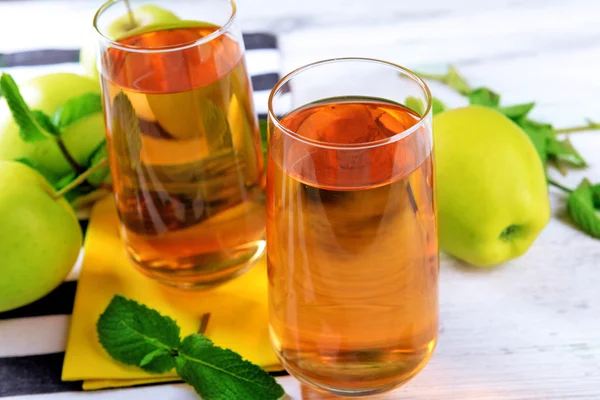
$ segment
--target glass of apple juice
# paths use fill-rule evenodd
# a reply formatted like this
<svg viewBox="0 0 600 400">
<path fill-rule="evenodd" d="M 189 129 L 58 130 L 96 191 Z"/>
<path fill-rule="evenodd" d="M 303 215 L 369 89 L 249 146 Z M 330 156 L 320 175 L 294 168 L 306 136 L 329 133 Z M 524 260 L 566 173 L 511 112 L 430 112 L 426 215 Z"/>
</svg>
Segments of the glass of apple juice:
<svg viewBox="0 0 600 400">
<path fill-rule="evenodd" d="M 235 4 L 229 0 L 199 0 L 191 7 L 189 2 L 161 1 L 112 0 L 103 5 L 96 14 L 94 25 L 99 34 L 98 66 L 102 88 L 109 158 L 122 237 L 128 254 L 140 271 L 161 282 L 183 288 L 209 287 L 232 278 L 246 270 L 264 251 L 265 210 L 264 205 L 265 172 L 259 132 L 252 97 L 252 90 L 245 62 L 242 37 L 237 25 Z"/>
<path fill-rule="evenodd" d="M 372 59 L 347 58 L 322 61 L 297 69 L 282 79 L 271 93 L 269 101 L 269 138 L 267 168 L 267 243 L 270 333 L 273 345 L 282 363 L 291 374 L 314 388 L 342 396 L 367 396 L 392 389 L 409 380 L 426 365 L 435 347 L 438 328 L 438 249 L 431 120 L 431 95 L 425 83 L 413 73 L 397 65 Z"/>
</svg>

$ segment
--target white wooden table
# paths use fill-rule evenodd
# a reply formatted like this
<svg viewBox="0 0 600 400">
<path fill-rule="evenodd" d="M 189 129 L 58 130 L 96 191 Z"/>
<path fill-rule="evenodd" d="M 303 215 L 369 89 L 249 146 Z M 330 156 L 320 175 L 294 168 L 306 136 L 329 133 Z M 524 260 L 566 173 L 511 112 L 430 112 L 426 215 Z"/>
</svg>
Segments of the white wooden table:
<svg viewBox="0 0 600 400">
<path fill-rule="evenodd" d="M 340 56 L 364 56 L 380 58 L 423 70 L 442 71 L 448 63 L 455 64 L 474 86 L 488 86 L 501 93 L 506 104 L 536 100 L 537 105 L 532 116 L 562 126 L 583 124 L 585 117 L 600 120 L 600 2 L 596 0 L 423 0 L 412 2 L 401 0 L 237 0 L 243 30 L 270 30 L 279 34 L 284 72 L 315 60 Z M 385 398 L 413 400 L 531 400 L 600 399 L 600 241 L 592 239 L 572 227 L 565 215 L 563 195 L 551 190 L 554 217 L 531 250 L 523 257 L 500 267 L 486 270 L 470 269 L 443 255 L 441 279 L 441 329 L 438 348 L 426 369 L 413 380 Z M 104 392 L 61 394 L 51 398 L 78 399 L 194 399 L 195 395 L 182 384 Z M 572 134 L 572 141 L 591 165 L 588 170 L 555 177 L 573 188 L 583 176 L 600 183 L 600 132 Z M 460 105 L 462 100 L 443 87 L 431 85 L 435 94 L 452 105 Z M 291 398 L 300 399 L 299 384 L 291 378 L 280 378 Z M 52 20 L 40 13 L 38 31 L 51 28 Z M 74 7 L 95 8 L 98 2 L 68 1 Z M 9 3 L 0 10 L 15 9 L 19 3 Z"/>
</svg>

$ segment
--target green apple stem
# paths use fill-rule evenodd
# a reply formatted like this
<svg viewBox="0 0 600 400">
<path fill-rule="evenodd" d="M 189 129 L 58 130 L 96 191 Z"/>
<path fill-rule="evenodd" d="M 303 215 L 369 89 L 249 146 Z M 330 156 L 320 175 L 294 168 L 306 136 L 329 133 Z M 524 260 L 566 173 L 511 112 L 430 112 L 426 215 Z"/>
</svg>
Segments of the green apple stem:
<svg viewBox="0 0 600 400">
<path fill-rule="evenodd" d="M 129 0 L 124 0 L 128 13 L 129 18 L 132 28 L 136 27 L 137 26 L 131 6 Z"/>
<path fill-rule="evenodd" d="M 106 158 L 104 158 L 93 166 L 78 176 L 74 180 L 64 187 L 55 193 L 53 197 L 56 199 L 63 197 L 67 193 L 84 182 L 94 173 L 107 165 L 108 161 Z"/>
<path fill-rule="evenodd" d="M 66 147 L 64 142 L 60 136 L 56 136 L 55 139 L 58 146 L 60 150 L 68 162 L 75 171 L 79 174 L 84 173 L 86 169 L 82 167 L 74 158 L 71 154 Z"/>
<path fill-rule="evenodd" d="M 549 178 L 547 178 L 547 181 L 550 185 L 560 189 L 565 192 L 568 193 L 572 193 L 573 191 L 572 189 L 568 188 L 557 182 Z"/>
</svg>

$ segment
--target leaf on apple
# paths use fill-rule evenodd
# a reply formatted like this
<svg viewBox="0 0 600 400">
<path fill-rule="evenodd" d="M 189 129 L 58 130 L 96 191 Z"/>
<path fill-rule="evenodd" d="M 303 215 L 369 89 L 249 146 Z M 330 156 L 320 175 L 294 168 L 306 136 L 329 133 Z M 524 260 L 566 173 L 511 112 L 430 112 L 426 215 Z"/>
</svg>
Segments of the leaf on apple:
<svg viewBox="0 0 600 400">
<path fill-rule="evenodd" d="M 594 184 L 591 189 L 592 191 L 594 206 L 596 209 L 600 209 L 600 184 Z"/>
<path fill-rule="evenodd" d="M 496 108 L 500 103 L 500 95 L 496 93 L 490 89 L 486 88 L 478 88 L 469 93 L 468 97 L 471 105 L 480 105 L 492 108 Z"/>
<path fill-rule="evenodd" d="M 571 193 L 567 199 L 567 209 L 571 217 L 577 226 L 590 235 L 600 239 L 600 217 L 595 207 L 594 199 L 595 189 L 598 185 L 592 186 L 588 180 L 584 179 L 575 190 Z"/>
<path fill-rule="evenodd" d="M 405 107 L 415 112 L 416 113 L 421 117 L 424 113 L 424 105 L 422 101 L 416 97 L 412 96 L 410 96 L 405 99 L 405 104 L 404 102 Z"/>
<path fill-rule="evenodd" d="M 73 171 L 60 179 L 53 185 L 56 190 L 59 190 L 65 187 L 69 184 L 77 177 L 77 173 Z"/>
<path fill-rule="evenodd" d="M 40 111 L 32 111 L 24 100 L 16 83 L 10 74 L 3 73 L 0 77 L 0 89 L 6 99 L 9 108 L 15 122 L 20 127 L 20 135 L 23 140 L 27 142 L 35 142 L 47 139 L 55 135 L 58 130 L 53 127 L 49 118 Z"/>
<path fill-rule="evenodd" d="M 548 160 L 548 140 L 553 137 L 553 130 L 551 125 L 547 124 L 543 124 L 524 118 L 522 118 L 515 121 L 527 134 L 533 143 L 545 168 Z"/>
<path fill-rule="evenodd" d="M 50 116 L 39 110 L 31 110 L 32 114 L 37 122 L 48 132 L 55 136 L 60 136 L 61 132 L 59 128 L 52 122 Z"/>
<path fill-rule="evenodd" d="M 549 158 L 550 157 L 556 158 L 559 161 L 567 164 L 574 167 L 581 168 L 586 167 L 587 163 L 579 153 L 573 146 L 569 139 L 559 140 L 553 136 L 549 138 L 547 150 Z"/>
<path fill-rule="evenodd" d="M 446 110 L 447 108 L 445 104 L 442 101 L 435 97 L 433 97 L 432 100 L 432 111 L 433 115 L 436 115 Z"/>
<path fill-rule="evenodd" d="M 128 97 L 122 91 L 113 99 L 112 110 L 111 132 L 115 150 L 117 153 L 117 157 L 123 168 L 135 170 L 140 162 L 140 154 L 142 146 L 139 121 L 134 109 Z"/>
<path fill-rule="evenodd" d="M 104 141 L 92 154 L 89 160 L 89 165 L 92 167 L 103 161 L 104 159 L 108 159 L 107 145 Z M 108 166 L 103 168 L 102 168 L 90 175 L 88 179 L 88 182 L 95 186 L 98 186 L 103 183 L 106 178 L 109 174 L 109 170 Z"/>
<path fill-rule="evenodd" d="M 260 120 L 259 123 L 261 142 L 265 164 L 266 166 L 266 160 L 268 148 L 268 121 L 266 120 Z"/>
<path fill-rule="evenodd" d="M 90 115 L 97 113 L 102 112 L 102 99 L 100 94 L 94 93 L 89 93 L 69 99 L 56 111 L 52 117 L 52 122 L 61 129 L 80 120 Z"/>
<path fill-rule="evenodd" d="M 229 123 L 225 114 L 222 109 L 214 102 L 208 99 L 203 101 L 200 108 L 204 130 L 209 148 L 211 152 L 217 151 L 223 149 L 229 149 L 233 147 L 232 135 L 230 129 Z"/>
<path fill-rule="evenodd" d="M 527 103 L 501 107 L 497 108 L 498 111 L 502 113 L 509 118 L 513 120 L 517 120 L 526 117 L 536 104 L 532 101 L 531 103 Z"/>
<path fill-rule="evenodd" d="M 448 70 L 447 74 L 445 78 L 445 83 L 452 88 L 464 95 L 468 95 L 472 90 L 465 79 L 460 75 L 455 67 L 450 66 Z"/>
</svg>

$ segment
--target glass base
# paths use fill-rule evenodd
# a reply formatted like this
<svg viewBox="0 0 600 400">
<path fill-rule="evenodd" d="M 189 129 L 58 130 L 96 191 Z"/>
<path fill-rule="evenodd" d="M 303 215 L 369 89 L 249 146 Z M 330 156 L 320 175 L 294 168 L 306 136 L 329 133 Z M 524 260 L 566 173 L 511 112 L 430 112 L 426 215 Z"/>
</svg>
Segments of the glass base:
<svg viewBox="0 0 600 400">
<path fill-rule="evenodd" d="M 418 361 L 412 362 L 409 368 L 403 368 L 400 361 L 396 367 L 390 367 L 390 363 L 382 363 L 381 367 L 376 369 L 384 371 L 388 369 L 385 373 L 377 377 L 372 377 L 380 382 L 368 381 L 368 371 L 373 370 L 374 366 L 369 366 L 363 363 L 346 363 L 339 367 L 344 369 L 346 373 L 332 368 L 330 372 L 326 374 L 322 370 L 320 376 L 313 371 L 308 372 L 300 369 L 286 360 L 274 345 L 274 349 L 282 365 L 286 371 L 308 387 L 307 391 L 313 389 L 318 392 L 344 398 L 370 398 L 376 395 L 388 392 L 405 384 L 419 373 L 428 364 L 436 345 L 438 339 L 434 339 L 430 343 L 426 352 L 420 356 Z M 348 360 L 358 358 L 349 355 Z M 306 397 L 320 399 L 323 397 Z M 351 369 L 355 370 L 348 373 Z"/>
<path fill-rule="evenodd" d="M 139 260 L 131 249 L 127 249 L 128 254 L 137 270 L 149 277 L 165 285 L 187 290 L 196 290 L 209 289 L 224 283 L 244 273 L 263 255 L 266 245 L 265 240 L 259 240 L 234 249 L 227 249 L 229 251 L 210 254 L 203 254 L 183 259 L 177 259 L 177 268 L 170 267 L 168 261 L 155 261 L 151 262 Z"/>
</svg>

